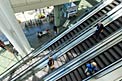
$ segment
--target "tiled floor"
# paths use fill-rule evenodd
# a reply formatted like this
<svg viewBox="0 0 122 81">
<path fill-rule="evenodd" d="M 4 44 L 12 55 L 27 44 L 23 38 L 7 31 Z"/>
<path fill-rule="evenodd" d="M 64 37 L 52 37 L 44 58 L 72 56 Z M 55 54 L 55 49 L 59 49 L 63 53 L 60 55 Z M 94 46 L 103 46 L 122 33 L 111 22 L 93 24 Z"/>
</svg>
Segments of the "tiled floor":
<svg viewBox="0 0 122 81">
<path fill-rule="evenodd" d="M 17 60 L 14 56 L 13 54 L 8 51 L 0 50 L 0 54 L 1 52 L 0 57 L 0 73 L 4 72 L 5 70 L 17 62 Z"/>
</svg>

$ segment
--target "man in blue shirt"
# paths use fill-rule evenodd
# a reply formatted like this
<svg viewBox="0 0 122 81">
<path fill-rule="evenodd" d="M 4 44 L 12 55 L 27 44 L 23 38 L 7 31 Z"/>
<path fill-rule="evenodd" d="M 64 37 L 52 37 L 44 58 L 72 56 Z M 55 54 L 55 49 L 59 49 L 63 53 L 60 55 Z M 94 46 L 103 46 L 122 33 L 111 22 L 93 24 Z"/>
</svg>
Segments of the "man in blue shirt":
<svg viewBox="0 0 122 81">
<path fill-rule="evenodd" d="M 98 72 L 97 64 L 94 62 L 90 63 L 88 63 L 86 64 L 86 68 L 85 73 L 88 75 L 90 75 L 96 72 L 97 70 Z"/>
</svg>

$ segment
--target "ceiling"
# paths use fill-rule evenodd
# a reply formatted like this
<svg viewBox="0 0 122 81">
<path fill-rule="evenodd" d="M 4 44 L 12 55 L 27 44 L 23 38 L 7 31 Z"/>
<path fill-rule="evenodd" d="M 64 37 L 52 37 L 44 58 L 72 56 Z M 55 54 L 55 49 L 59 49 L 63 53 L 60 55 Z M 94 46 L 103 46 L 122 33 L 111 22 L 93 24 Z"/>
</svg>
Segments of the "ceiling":
<svg viewBox="0 0 122 81">
<path fill-rule="evenodd" d="M 10 2 L 15 13 L 25 11 L 31 10 L 35 9 L 42 8 L 49 6 L 58 5 L 70 2 L 78 1 L 80 0 L 10 0 Z"/>
</svg>

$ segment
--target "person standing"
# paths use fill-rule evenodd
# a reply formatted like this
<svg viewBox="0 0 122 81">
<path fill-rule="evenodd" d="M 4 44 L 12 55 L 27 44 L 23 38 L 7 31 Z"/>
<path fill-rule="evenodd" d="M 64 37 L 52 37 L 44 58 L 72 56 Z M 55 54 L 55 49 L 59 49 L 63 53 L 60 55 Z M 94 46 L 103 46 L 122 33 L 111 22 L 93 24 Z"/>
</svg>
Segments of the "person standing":
<svg viewBox="0 0 122 81">
<path fill-rule="evenodd" d="M 53 71 L 55 68 L 54 64 L 54 60 L 50 55 L 48 63 L 49 68 L 49 72 Z"/>
<path fill-rule="evenodd" d="M 5 50 L 6 50 L 4 42 L 0 40 L 0 47 Z"/>
<path fill-rule="evenodd" d="M 96 62 L 91 62 L 93 63 L 87 63 L 86 65 L 86 69 L 85 72 L 87 76 L 88 74 L 88 76 L 98 71 L 98 68 Z"/>
<path fill-rule="evenodd" d="M 103 32 L 104 26 L 102 23 L 103 22 L 100 22 L 97 24 L 97 28 L 95 32 L 95 38 L 99 38 L 100 33 Z"/>
<path fill-rule="evenodd" d="M 54 29 L 54 33 L 56 36 L 57 32 L 57 27 L 55 25 L 53 29 Z"/>
</svg>

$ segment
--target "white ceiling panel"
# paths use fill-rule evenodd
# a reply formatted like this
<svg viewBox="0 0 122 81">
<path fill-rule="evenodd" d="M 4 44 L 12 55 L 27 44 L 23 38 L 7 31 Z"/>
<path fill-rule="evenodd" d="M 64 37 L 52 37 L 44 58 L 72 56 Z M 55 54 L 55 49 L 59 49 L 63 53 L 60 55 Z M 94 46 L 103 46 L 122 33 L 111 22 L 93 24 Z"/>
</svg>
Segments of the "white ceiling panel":
<svg viewBox="0 0 122 81">
<path fill-rule="evenodd" d="M 41 2 L 40 0 L 27 0 L 28 5 L 29 4 Z"/>
<path fill-rule="evenodd" d="M 11 4 L 15 6 L 26 5 L 26 0 L 10 0 Z"/>
</svg>

